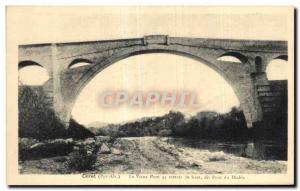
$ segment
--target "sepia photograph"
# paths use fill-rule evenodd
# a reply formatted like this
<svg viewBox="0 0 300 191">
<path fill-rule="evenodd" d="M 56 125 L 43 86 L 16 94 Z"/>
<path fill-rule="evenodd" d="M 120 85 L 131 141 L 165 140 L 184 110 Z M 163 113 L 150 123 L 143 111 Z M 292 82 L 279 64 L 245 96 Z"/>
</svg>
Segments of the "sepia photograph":
<svg viewBox="0 0 300 191">
<path fill-rule="evenodd" d="M 294 185 L 294 7 L 161 7 L 157 6 L 113 7 L 26 7 L 9 6 L 7 10 L 7 100 L 10 104 L 7 119 L 7 160 L 8 185 L 233 185 Z"/>
</svg>

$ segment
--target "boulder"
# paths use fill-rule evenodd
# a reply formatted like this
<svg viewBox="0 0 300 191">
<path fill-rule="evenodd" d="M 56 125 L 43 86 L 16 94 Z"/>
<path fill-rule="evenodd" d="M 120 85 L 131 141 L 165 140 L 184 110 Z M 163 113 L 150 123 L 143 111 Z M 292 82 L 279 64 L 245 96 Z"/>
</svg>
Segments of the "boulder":
<svg viewBox="0 0 300 191">
<path fill-rule="evenodd" d="M 39 141 L 35 139 L 27 138 L 19 138 L 19 148 L 20 150 L 24 149 L 28 149 L 33 145 L 37 143 L 39 143 Z"/>
<path fill-rule="evenodd" d="M 226 160 L 226 156 L 224 152 L 222 151 L 218 152 L 216 152 L 209 154 L 208 160 L 211 161 L 225 161 Z"/>
<path fill-rule="evenodd" d="M 193 160 L 195 159 L 188 157 L 184 157 L 186 158 L 180 158 L 179 162 L 177 166 L 178 167 L 185 167 L 187 168 L 192 167 L 196 167 L 198 168 L 202 166 L 203 165 L 203 161 L 199 160 Z"/>
<path fill-rule="evenodd" d="M 120 149 L 113 148 L 112 150 L 111 148 L 111 153 L 115 155 L 122 155 L 122 151 L 118 150 Z"/>
<path fill-rule="evenodd" d="M 46 143 L 35 143 L 35 144 L 30 146 L 29 149 L 33 149 L 38 148 L 46 145 L 44 144 Z"/>
<path fill-rule="evenodd" d="M 88 138 L 84 140 L 83 144 L 86 145 L 94 144 L 96 142 L 94 138 Z"/>
<path fill-rule="evenodd" d="M 96 144 L 100 144 L 99 143 L 101 144 L 105 142 L 108 142 L 110 138 L 107 136 L 95 136 Z"/>
<path fill-rule="evenodd" d="M 34 144 L 27 144 L 22 146 L 22 142 L 19 148 L 19 154 L 20 160 L 24 160 L 37 159 L 52 157 L 59 156 L 64 156 L 69 154 L 73 150 L 73 146 L 74 142 L 70 140 L 59 139 L 55 140 L 50 140 L 42 142 L 35 142 Z M 35 141 L 26 141 L 32 143 Z"/>
<path fill-rule="evenodd" d="M 73 143 L 73 139 L 71 138 L 67 138 L 69 139 L 56 139 L 44 141 L 47 143 L 50 144 L 66 144 Z"/>
<path fill-rule="evenodd" d="M 102 154 L 107 154 L 111 153 L 111 151 L 109 147 L 108 148 L 107 144 L 103 143 L 100 148 L 99 153 Z"/>
</svg>

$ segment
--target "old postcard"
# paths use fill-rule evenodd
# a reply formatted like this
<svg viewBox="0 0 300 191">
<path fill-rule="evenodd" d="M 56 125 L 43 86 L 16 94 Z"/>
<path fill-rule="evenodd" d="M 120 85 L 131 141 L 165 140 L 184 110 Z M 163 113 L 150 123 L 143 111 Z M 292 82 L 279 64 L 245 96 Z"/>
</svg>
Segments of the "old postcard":
<svg viewBox="0 0 300 191">
<path fill-rule="evenodd" d="M 7 14 L 7 185 L 14 185 L 287 185 L 294 185 L 294 11 L 293 7 L 172 7 L 37 7 L 8 6 Z"/>
</svg>

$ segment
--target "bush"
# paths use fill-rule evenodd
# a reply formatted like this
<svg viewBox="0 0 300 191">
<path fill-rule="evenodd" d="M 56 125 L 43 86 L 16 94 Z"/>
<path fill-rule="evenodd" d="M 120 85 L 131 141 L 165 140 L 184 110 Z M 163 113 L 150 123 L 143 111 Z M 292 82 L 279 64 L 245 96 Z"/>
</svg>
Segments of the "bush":
<svg viewBox="0 0 300 191">
<path fill-rule="evenodd" d="M 162 129 L 162 130 L 158 132 L 158 136 L 164 137 L 167 136 L 171 136 L 172 135 L 172 131 L 168 129 Z"/>
<path fill-rule="evenodd" d="M 74 149 L 75 151 L 70 154 L 68 162 L 68 167 L 73 170 L 80 171 L 91 170 L 96 162 L 97 158 L 97 152 L 99 148 L 98 146 L 92 151 L 87 149 L 83 146 L 82 145 Z"/>
</svg>

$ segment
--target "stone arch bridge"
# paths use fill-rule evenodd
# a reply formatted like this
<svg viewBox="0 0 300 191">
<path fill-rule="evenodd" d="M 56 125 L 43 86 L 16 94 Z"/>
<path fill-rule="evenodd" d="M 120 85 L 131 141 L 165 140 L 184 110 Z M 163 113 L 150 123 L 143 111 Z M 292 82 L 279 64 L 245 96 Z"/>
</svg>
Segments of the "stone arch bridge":
<svg viewBox="0 0 300 191">
<path fill-rule="evenodd" d="M 167 53 L 185 56 L 197 60 L 213 69 L 217 72 L 231 85 L 239 100 L 249 128 L 262 121 L 264 108 L 259 99 L 259 89 L 268 88 L 269 82 L 266 75 L 266 68 L 269 62 L 274 59 L 282 59 L 287 60 L 287 41 L 281 41 L 234 40 L 173 37 L 163 35 L 152 35 L 141 38 L 114 40 L 83 42 L 38 44 L 19 46 L 19 69 L 31 65 L 37 65 L 46 69 L 50 78 L 42 87 L 53 107 L 54 111 L 61 120 L 68 126 L 73 105 L 80 92 L 91 79 L 105 68 L 118 61 L 134 55 L 153 53 Z M 240 62 L 226 61 L 219 59 L 224 56 L 233 56 Z M 75 68 L 71 67 L 75 64 L 81 62 L 89 63 L 87 65 Z"/>
</svg>

